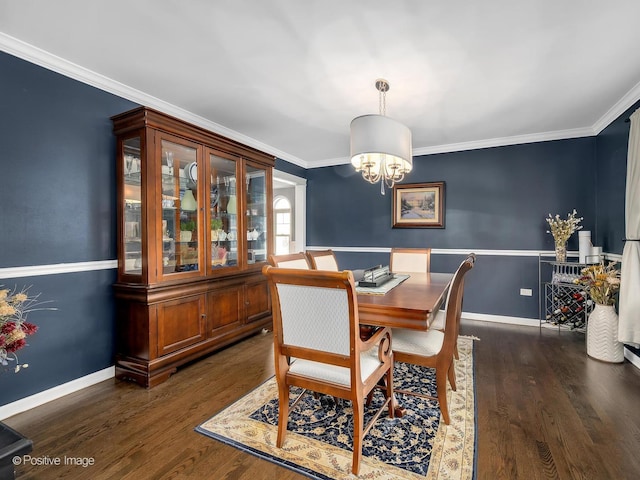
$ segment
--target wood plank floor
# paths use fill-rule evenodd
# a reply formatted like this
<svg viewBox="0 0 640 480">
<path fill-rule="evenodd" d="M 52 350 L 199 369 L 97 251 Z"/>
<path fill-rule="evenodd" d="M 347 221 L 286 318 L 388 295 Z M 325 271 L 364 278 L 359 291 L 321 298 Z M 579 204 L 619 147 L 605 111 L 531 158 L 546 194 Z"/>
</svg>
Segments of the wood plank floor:
<svg viewBox="0 0 640 480">
<path fill-rule="evenodd" d="M 629 363 L 610 365 L 586 357 L 584 335 L 579 333 L 469 321 L 463 321 L 462 333 L 480 338 L 475 344 L 476 380 L 478 415 L 478 479 L 577 479 L 600 480 L 636 479 L 640 474 L 640 371 Z M 271 376 L 273 372 L 270 334 L 261 334 L 185 367 L 163 384 L 150 390 L 114 380 L 107 381 L 5 420 L 7 424 L 34 440 L 34 457 L 92 457 L 96 463 L 91 466 L 19 466 L 18 479 L 174 479 L 183 478 L 240 480 L 299 479 L 304 477 L 194 432 L 193 428 Z"/>
</svg>

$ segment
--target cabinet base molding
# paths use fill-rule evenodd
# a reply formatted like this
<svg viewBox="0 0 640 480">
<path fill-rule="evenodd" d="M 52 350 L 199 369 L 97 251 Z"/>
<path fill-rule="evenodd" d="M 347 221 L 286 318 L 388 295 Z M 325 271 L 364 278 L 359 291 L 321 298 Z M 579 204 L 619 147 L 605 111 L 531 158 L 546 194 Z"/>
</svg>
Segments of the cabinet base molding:
<svg viewBox="0 0 640 480">
<path fill-rule="evenodd" d="M 154 360 L 150 360 L 122 355 L 116 355 L 115 378 L 124 381 L 132 381 L 145 388 L 151 388 L 164 382 L 172 375 L 178 372 L 179 367 L 215 352 L 227 346 L 259 333 L 264 329 L 272 329 L 272 320 L 270 316 L 244 327 L 186 348 L 173 354 L 163 356 Z"/>
</svg>

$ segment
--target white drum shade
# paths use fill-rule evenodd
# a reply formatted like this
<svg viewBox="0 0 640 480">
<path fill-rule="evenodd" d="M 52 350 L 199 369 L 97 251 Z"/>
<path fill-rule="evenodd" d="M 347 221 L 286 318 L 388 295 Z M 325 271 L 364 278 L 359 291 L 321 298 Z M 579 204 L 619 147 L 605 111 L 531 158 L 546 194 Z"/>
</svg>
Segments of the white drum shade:
<svg viewBox="0 0 640 480">
<path fill-rule="evenodd" d="M 387 171 L 395 170 L 399 173 L 409 173 L 412 168 L 412 142 L 410 128 L 397 121 L 384 115 L 370 114 L 354 118 L 351 123 L 351 162 L 358 171 L 362 170 L 364 166 L 369 166 L 378 172 L 382 163 Z"/>
</svg>

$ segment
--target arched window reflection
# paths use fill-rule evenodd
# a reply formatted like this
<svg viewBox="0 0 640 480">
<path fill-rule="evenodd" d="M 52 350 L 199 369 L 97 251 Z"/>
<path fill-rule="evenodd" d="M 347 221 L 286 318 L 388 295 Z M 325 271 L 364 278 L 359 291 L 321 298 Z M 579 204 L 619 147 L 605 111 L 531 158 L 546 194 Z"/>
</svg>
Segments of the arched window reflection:
<svg viewBox="0 0 640 480">
<path fill-rule="evenodd" d="M 282 196 L 277 196 L 274 200 L 275 230 L 275 254 L 278 255 L 286 254 L 290 253 L 291 233 L 291 204 L 287 198 Z"/>
</svg>

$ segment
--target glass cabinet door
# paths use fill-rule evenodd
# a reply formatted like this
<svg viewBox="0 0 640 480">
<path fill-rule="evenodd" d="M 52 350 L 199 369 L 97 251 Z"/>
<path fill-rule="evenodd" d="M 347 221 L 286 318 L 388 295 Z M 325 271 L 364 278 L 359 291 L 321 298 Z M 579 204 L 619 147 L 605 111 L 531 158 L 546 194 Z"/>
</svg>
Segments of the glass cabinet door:
<svg viewBox="0 0 640 480">
<path fill-rule="evenodd" d="M 249 265 L 258 262 L 265 262 L 267 259 L 267 216 L 268 212 L 267 205 L 267 186 L 266 169 L 248 164 L 246 166 L 244 187 L 247 193 L 246 200 L 246 224 L 247 256 L 246 260 Z"/>
<path fill-rule="evenodd" d="M 141 137 L 132 137 L 124 140 L 122 144 L 123 150 L 122 154 L 124 181 L 124 198 L 123 253 L 124 259 L 123 272 L 128 275 L 142 275 L 142 226 L 141 161 Z"/>
<path fill-rule="evenodd" d="M 236 159 L 228 158 L 213 154 L 209 154 L 209 171 L 211 179 L 209 192 L 211 257 L 211 268 L 215 270 L 226 267 L 238 266 L 238 226 L 238 215 L 237 178 L 236 173 L 238 163 Z"/>
<path fill-rule="evenodd" d="M 198 180 L 197 149 L 192 147 L 161 139 L 161 206 L 162 212 L 161 241 L 162 271 L 164 275 L 173 273 L 199 270 L 200 248 L 198 230 Z"/>
</svg>

